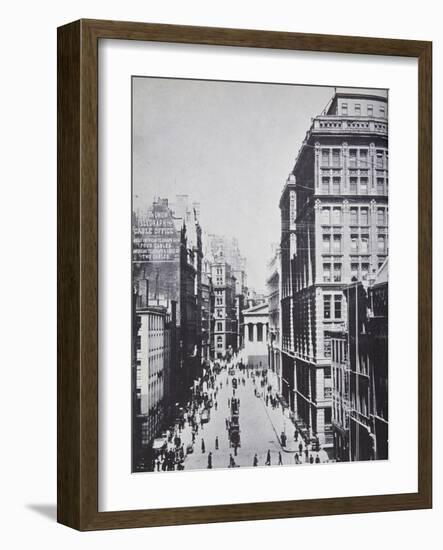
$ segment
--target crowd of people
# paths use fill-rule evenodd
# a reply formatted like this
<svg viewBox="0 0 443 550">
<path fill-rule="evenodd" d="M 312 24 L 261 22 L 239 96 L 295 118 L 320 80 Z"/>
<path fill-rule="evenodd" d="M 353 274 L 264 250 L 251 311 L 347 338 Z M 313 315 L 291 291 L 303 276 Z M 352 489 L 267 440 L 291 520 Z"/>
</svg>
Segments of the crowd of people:
<svg viewBox="0 0 443 550">
<path fill-rule="evenodd" d="M 220 447 L 219 435 L 215 435 L 215 440 L 210 442 L 210 450 L 206 455 L 207 447 L 203 434 L 205 425 L 211 417 L 211 409 L 217 411 L 220 406 L 219 400 L 221 391 L 224 387 L 222 404 L 225 409 L 226 390 L 228 390 L 227 407 L 229 412 L 225 420 L 227 440 L 232 451 L 229 455 L 227 467 L 234 468 L 239 466 L 236 461 L 240 444 L 239 410 L 240 402 L 239 390 L 252 382 L 255 397 L 262 400 L 265 407 L 274 410 L 283 407 L 280 398 L 268 377 L 268 372 L 257 365 L 255 368 L 249 368 L 234 355 L 230 359 L 208 362 L 203 371 L 203 375 L 194 385 L 190 399 L 181 410 L 174 424 L 166 431 L 164 445 L 158 450 L 153 469 L 159 471 L 185 470 L 186 455 L 198 452 L 206 456 L 206 467 L 212 470 L 214 458 L 213 452 L 219 451 Z M 312 463 L 321 463 L 320 457 L 303 438 L 296 427 L 293 433 L 293 442 L 289 443 L 285 428 L 279 435 L 279 441 L 282 450 L 268 450 L 264 455 L 254 454 L 252 461 L 253 468 L 259 466 L 284 465 L 282 452 L 286 451 L 293 456 L 292 464 Z M 284 464 L 288 464 L 287 456 Z"/>
</svg>

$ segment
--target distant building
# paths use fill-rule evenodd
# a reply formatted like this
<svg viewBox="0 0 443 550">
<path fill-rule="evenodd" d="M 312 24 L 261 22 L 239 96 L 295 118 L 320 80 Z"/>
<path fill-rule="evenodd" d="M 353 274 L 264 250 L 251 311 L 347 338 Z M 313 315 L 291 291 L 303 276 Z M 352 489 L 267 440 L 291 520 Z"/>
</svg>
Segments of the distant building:
<svg viewBox="0 0 443 550">
<path fill-rule="evenodd" d="M 234 346 L 237 350 L 243 346 L 241 326 L 243 321 L 242 316 L 242 311 L 247 305 L 247 299 L 248 289 L 247 284 L 246 261 L 245 257 L 241 255 L 237 238 L 230 238 L 214 234 L 209 234 L 205 237 L 207 241 L 206 246 L 205 255 L 212 257 L 222 252 L 231 269 L 231 273 L 235 278 L 235 305 L 236 315 L 232 325 L 232 331 L 236 333 L 236 342 Z"/>
<path fill-rule="evenodd" d="M 207 361 L 214 359 L 214 326 L 215 322 L 214 318 L 215 300 L 215 296 L 214 287 L 212 282 L 211 263 L 209 259 L 205 257 L 203 260 L 202 277 L 202 356 L 202 360 Z"/>
<path fill-rule="evenodd" d="M 215 357 L 223 357 L 231 354 L 237 350 L 237 322 L 235 296 L 236 280 L 232 273 L 231 265 L 226 261 L 223 250 L 220 250 L 214 257 L 211 265 L 212 285 L 213 283 L 215 301 L 214 310 L 214 341 Z"/>
<path fill-rule="evenodd" d="M 250 367 L 264 368 L 268 368 L 268 351 L 267 347 L 268 331 L 268 326 L 269 308 L 267 302 L 262 302 L 243 311 L 243 317 L 244 321 L 243 325 L 244 343 L 244 347 L 242 353 L 247 363 Z"/>
<path fill-rule="evenodd" d="M 274 247 L 273 254 L 268 267 L 267 290 L 267 297 L 269 313 L 269 326 L 267 343 L 268 345 L 268 362 L 270 370 L 275 373 L 278 384 L 278 390 L 281 394 L 282 388 L 281 355 L 280 328 L 280 286 L 281 282 L 280 271 L 281 264 L 280 251 L 280 247 Z"/>
<path fill-rule="evenodd" d="M 337 92 L 325 112 L 314 118 L 297 157 L 293 171 L 284 188 L 280 202 L 282 224 L 281 243 L 282 265 L 281 305 L 282 313 L 282 377 L 287 383 L 287 397 L 299 426 L 311 438 L 318 438 L 322 446 L 333 447 L 331 369 L 331 332 L 340 332 L 346 320 L 343 289 L 353 281 L 368 281 L 387 258 L 388 250 L 388 136 L 387 99 L 382 96 L 359 93 L 345 93 Z M 282 389 L 285 396 L 285 383 Z"/>
</svg>

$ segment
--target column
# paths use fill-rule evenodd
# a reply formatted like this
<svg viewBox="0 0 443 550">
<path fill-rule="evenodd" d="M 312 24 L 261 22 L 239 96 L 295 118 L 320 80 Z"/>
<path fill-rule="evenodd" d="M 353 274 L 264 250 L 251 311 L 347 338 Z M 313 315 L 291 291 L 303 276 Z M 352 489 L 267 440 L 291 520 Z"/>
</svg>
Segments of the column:
<svg viewBox="0 0 443 550">
<path fill-rule="evenodd" d="M 253 343 L 257 342 L 257 324 L 255 323 L 253 323 Z"/>
</svg>

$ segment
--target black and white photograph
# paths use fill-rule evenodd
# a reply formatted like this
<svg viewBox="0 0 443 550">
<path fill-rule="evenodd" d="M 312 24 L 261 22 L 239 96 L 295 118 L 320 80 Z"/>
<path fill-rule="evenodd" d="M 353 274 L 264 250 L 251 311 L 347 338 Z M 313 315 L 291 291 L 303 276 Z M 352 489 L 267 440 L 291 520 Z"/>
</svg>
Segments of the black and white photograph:
<svg viewBox="0 0 443 550">
<path fill-rule="evenodd" d="M 243 82 L 132 76 L 132 358 L 132 473 L 262 467 L 306 467 L 345 462 L 388 460 L 388 296 L 389 292 L 388 147 L 388 90 L 277 83 Z"/>
</svg>

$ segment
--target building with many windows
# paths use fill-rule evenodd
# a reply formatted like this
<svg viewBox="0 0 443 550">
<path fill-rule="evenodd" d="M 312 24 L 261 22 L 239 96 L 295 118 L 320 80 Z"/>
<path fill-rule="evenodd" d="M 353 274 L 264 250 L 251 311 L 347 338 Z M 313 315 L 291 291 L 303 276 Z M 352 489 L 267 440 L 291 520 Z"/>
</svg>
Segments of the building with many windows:
<svg viewBox="0 0 443 550">
<path fill-rule="evenodd" d="M 383 95 L 337 92 L 326 110 L 314 119 L 298 154 L 293 171 L 284 188 L 280 203 L 282 223 L 281 246 L 282 374 L 288 385 L 287 396 L 301 430 L 310 439 L 317 439 L 323 446 L 332 447 L 333 436 L 332 429 L 331 332 L 341 332 L 346 322 L 343 289 L 353 281 L 365 281 L 374 275 L 386 259 L 388 251 L 388 140 L 387 99 Z"/>
<path fill-rule="evenodd" d="M 237 324 L 235 294 L 236 286 L 236 280 L 232 273 L 231 265 L 226 261 L 223 249 L 215 254 L 211 266 L 211 275 L 214 292 L 214 345 L 215 357 L 223 357 L 231 354 L 237 350 Z"/>
<path fill-rule="evenodd" d="M 281 260 L 279 247 L 275 246 L 273 249 L 273 253 L 268 266 L 267 291 L 267 297 L 269 317 L 268 326 L 268 336 L 267 340 L 268 350 L 268 365 L 270 369 L 274 374 L 276 378 L 278 390 L 281 394 L 282 388 L 281 355 L 280 330 L 280 284 L 281 280 L 280 276 Z"/>
</svg>

